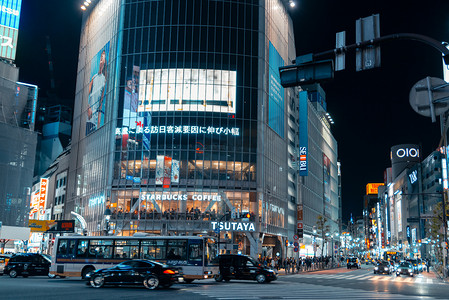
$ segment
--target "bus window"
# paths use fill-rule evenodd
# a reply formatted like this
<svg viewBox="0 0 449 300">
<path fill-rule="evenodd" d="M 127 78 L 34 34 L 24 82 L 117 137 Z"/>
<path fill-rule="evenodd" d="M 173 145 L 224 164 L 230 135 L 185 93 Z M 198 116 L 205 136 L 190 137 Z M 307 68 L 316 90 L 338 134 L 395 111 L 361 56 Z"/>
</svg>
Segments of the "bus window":
<svg viewBox="0 0 449 300">
<path fill-rule="evenodd" d="M 155 240 L 155 259 L 160 259 L 165 260 L 166 258 L 166 240 Z"/>
<path fill-rule="evenodd" d="M 115 241 L 114 254 L 114 258 L 131 259 L 139 258 L 138 257 L 139 245 L 139 241 L 137 240 L 117 240 Z"/>
<path fill-rule="evenodd" d="M 153 240 L 143 240 L 141 241 L 140 258 L 143 259 L 155 259 L 155 241 Z"/>
<path fill-rule="evenodd" d="M 78 244 L 77 248 L 76 257 L 82 258 L 87 257 L 88 253 L 88 240 L 78 240 Z"/>
<path fill-rule="evenodd" d="M 202 240 L 197 240 L 199 241 L 193 240 L 191 240 L 189 246 L 188 260 L 194 262 L 202 262 L 203 249 L 202 244 Z"/>
<path fill-rule="evenodd" d="M 91 240 L 89 246 L 89 257 L 96 258 L 112 258 L 112 250 L 113 240 Z"/>
<path fill-rule="evenodd" d="M 76 240 L 69 240 L 68 243 L 68 256 L 73 257 L 76 255 Z"/>
<path fill-rule="evenodd" d="M 186 247 L 187 241 L 185 240 L 168 240 L 167 251 L 167 260 L 186 260 Z"/>
<path fill-rule="evenodd" d="M 67 255 L 67 251 L 68 245 L 67 247 L 68 241 L 69 240 L 61 239 L 60 238 L 59 243 L 57 250 L 57 257 L 64 257 Z"/>
</svg>

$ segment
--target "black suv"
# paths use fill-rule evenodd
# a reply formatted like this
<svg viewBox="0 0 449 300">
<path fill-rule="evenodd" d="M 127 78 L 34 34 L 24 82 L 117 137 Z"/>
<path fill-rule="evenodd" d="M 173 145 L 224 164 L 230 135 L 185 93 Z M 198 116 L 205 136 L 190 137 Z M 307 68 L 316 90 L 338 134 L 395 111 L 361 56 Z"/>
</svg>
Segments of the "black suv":
<svg viewBox="0 0 449 300">
<path fill-rule="evenodd" d="M 215 276 L 215 280 L 219 282 L 223 280 L 228 281 L 231 279 L 255 280 L 260 283 L 270 282 L 277 279 L 276 273 L 272 270 L 267 268 L 262 265 L 256 260 L 249 256 L 243 255 L 238 255 L 227 254 L 219 256 L 219 275 Z"/>
<path fill-rule="evenodd" d="M 51 264 L 50 260 L 46 257 L 40 254 L 30 253 L 21 253 L 15 255 L 11 257 L 8 263 L 4 269 L 4 274 L 8 274 L 12 278 L 18 277 L 16 276 L 21 275 L 24 277 L 27 277 L 31 275 L 49 275 L 49 269 Z"/>
</svg>

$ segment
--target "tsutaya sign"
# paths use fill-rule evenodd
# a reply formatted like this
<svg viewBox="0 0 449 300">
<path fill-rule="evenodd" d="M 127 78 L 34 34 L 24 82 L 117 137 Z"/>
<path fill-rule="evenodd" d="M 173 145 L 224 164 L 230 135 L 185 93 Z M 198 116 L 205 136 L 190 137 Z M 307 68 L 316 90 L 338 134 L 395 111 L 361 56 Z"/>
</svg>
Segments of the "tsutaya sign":
<svg viewBox="0 0 449 300">
<path fill-rule="evenodd" d="M 140 199 L 143 200 L 175 200 L 184 201 L 188 200 L 203 201 L 220 201 L 222 200 L 221 195 L 199 194 L 192 194 L 194 195 L 178 193 L 180 194 L 176 194 L 168 193 L 161 194 L 145 193 L 141 193 L 140 195 Z"/>
<path fill-rule="evenodd" d="M 219 229 L 221 232 L 221 230 L 230 231 L 248 231 L 253 232 L 255 231 L 255 227 L 254 223 L 250 222 L 218 222 L 214 221 L 212 222 L 211 222 L 213 231 L 214 230 Z"/>
</svg>

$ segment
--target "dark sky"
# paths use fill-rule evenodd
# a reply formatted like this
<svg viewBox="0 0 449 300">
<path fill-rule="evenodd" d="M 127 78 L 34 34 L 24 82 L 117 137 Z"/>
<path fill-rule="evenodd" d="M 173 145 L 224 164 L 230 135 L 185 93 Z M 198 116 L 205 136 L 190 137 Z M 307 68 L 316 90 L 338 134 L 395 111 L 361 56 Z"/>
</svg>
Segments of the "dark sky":
<svg viewBox="0 0 449 300">
<path fill-rule="evenodd" d="M 438 146 L 440 138 L 439 124 L 431 124 L 431 119 L 416 114 L 410 107 L 408 97 L 411 87 L 425 76 L 442 77 L 442 66 L 441 55 L 431 47 L 416 41 L 390 41 L 381 46 L 382 68 L 355 73 L 355 53 L 348 53 L 346 57 L 346 70 L 335 73 L 335 79 L 322 85 L 327 95 L 328 110 L 335 122 L 332 131 L 338 142 L 338 151 L 342 166 L 342 186 L 343 216 L 346 221 L 351 213 L 361 215 L 363 196 L 368 182 L 383 182 L 383 171 L 390 166 L 389 155 L 390 147 L 397 144 L 408 143 L 420 144 L 425 157 Z M 449 1 L 375 1 L 295 0 L 298 4 L 291 12 L 295 29 L 297 55 L 320 52 L 335 48 L 335 33 L 346 30 L 347 44 L 355 43 L 355 23 L 356 19 L 380 13 L 380 26 L 381 36 L 396 33 L 416 33 L 426 35 L 440 41 L 449 41 Z M 80 6 L 81 0 L 46 0 L 45 5 L 35 0 L 23 0 L 16 64 L 20 67 L 20 81 L 37 84 L 41 88 L 40 95 L 45 96 L 50 85 L 46 47 L 46 36 L 50 36 L 57 94 L 61 98 L 74 100 L 81 16 Z"/>
</svg>

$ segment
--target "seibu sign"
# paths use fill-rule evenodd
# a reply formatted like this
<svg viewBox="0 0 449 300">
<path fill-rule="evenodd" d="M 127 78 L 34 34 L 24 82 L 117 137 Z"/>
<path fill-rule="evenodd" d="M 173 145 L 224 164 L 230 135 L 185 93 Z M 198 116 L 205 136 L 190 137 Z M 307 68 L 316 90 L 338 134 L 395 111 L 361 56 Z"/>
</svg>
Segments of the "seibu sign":
<svg viewBox="0 0 449 300">
<path fill-rule="evenodd" d="M 219 229 L 221 232 L 221 230 L 230 231 L 248 231 L 253 232 L 255 231 L 255 227 L 254 223 L 246 222 L 218 222 L 214 221 L 212 222 L 211 222 L 213 231 L 214 230 Z"/>
<path fill-rule="evenodd" d="M 139 196 L 141 200 L 147 200 L 151 201 L 156 200 L 162 200 L 162 201 L 166 200 L 185 201 L 189 200 L 200 201 L 221 201 L 221 195 L 199 194 L 191 194 L 193 195 L 178 193 L 180 194 L 173 194 L 169 193 L 168 195 L 167 193 L 161 194 L 143 193 Z"/>
</svg>

